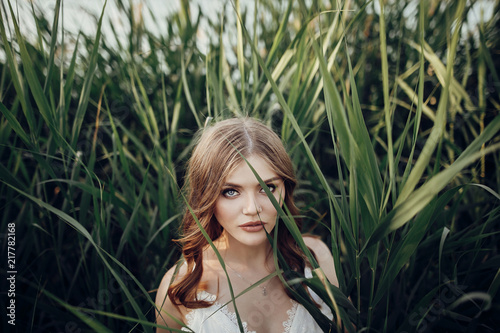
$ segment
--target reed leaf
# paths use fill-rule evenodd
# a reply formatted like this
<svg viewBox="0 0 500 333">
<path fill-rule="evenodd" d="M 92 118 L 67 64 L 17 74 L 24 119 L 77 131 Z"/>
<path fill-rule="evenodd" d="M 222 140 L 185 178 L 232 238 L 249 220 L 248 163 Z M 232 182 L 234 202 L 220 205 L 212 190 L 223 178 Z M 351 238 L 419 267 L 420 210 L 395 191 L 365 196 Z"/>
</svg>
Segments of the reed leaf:
<svg viewBox="0 0 500 333">
<path fill-rule="evenodd" d="M 436 113 L 436 120 L 432 131 L 428 138 L 416 163 L 398 197 L 395 206 L 399 205 L 407 199 L 419 181 L 425 169 L 428 164 L 433 152 L 441 139 L 446 122 L 446 113 L 450 90 L 450 83 L 452 78 L 454 58 L 462 21 L 462 16 L 465 5 L 465 1 L 460 1 L 455 16 L 457 22 L 457 26 L 453 32 L 452 43 L 449 47 L 445 80 L 443 84 L 443 88 L 439 102 L 438 109 Z"/>
<path fill-rule="evenodd" d="M 488 152 L 493 152 L 499 149 L 500 145 L 496 144 L 491 146 L 483 152 L 477 152 L 473 153 L 472 150 L 466 150 L 451 166 L 434 176 L 418 189 L 413 192 L 411 198 L 409 198 L 403 203 L 396 207 L 381 223 L 375 230 L 366 243 L 363 249 L 368 248 L 378 242 L 381 238 L 405 224 L 427 205 L 451 180 L 467 166 L 475 161 Z M 477 145 L 481 142 L 485 142 L 491 139 L 500 129 L 500 118 L 498 115 L 489 125 L 481 135 L 476 138 L 471 146 Z"/>
<path fill-rule="evenodd" d="M 59 210 L 54 207 L 27 193 L 8 184 L 5 184 L 14 190 L 28 199 L 32 201 L 43 208 L 51 212 L 57 216 L 66 223 L 67 223 L 73 228 L 80 234 L 85 237 L 96 250 L 102 261 L 112 274 L 122 289 L 131 305 L 134 309 L 136 314 L 141 320 L 146 321 L 146 318 L 142 312 L 134 298 L 126 287 L 119 275 L 117 273 L 110 265 L 105 258 L 100 249 L 90 234 L 80 223 L 70 216 L 64 212 Z M 145 331 L 149 331 L 148 328 L 143 326 Z"/>
<path fill-rule="evenodd" d="M 93 47 L 84 79 L 84 82 L 74 120 L 72 128 L 72 133 L 71 146 L 76 147 L 77 142 L 80 132 L 84 117 L 87 111 L 87 106 L 88 106 L 91 87 L 97 64 L 97 60 L 99 52 L 100 46 L 100 41 L 102 33 L 101 31 L 105 8 L 106 8 L 107 0 L 106 0 L 103 6 L 102 12 L 98 22 L 96 35 L 94 41 L 94 47 Z"/>
</svg>

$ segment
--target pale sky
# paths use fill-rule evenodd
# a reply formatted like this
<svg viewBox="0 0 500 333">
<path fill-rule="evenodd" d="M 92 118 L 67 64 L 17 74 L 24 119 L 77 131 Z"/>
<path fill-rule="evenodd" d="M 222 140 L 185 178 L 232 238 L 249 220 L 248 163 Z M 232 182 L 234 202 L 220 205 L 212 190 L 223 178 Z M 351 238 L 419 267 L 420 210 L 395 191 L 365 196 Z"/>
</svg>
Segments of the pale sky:
<svg viewBox="0 0 500 333">
<path fill-rule="evenodd" d="M 66 31 L 75 33 L 81 31 L 92 37 L 96 32 L 96 23 L 94 16 L 99 15 L 105 2 L 104 0 L 63 0 L 63 24 Z M 166 18 L 172 13 L 178 10 L 180 6 L 180 0 L 130 0 L 136 8 L 142 8 L 143 17 L 148 30 L 158 34 L 167 29 Z M 10 0 L 19 18 L 19 25 L 25 36 L 35 38 L 35 24 L 31 14 L 30 0 Z M 199 5 L 206 16 L 214 20 L 225 5 L 227 11 L 233 11 L 230 0 L 190 0 L 192 17 L 197 17 Z M 117 10 L 115 0 L 108 0 L 103 25 L 104 37 L 111 36 L 111 32 L 107 32 L 111 23 L 116 30 L 128 29 L 128 23 L 123 21 L 125 18 L 122 13 Z M 479 0 L 468 16 L 469 22 L 476 22 L 480 20 L 483 12 L 485 22 L 491 17 L 495 0 Z M 32 0 L 36 8 L 44 12 L 47 19 L 52 23 L 56 0 Z M 199 48 L 203 52 L 209 42 L 205 33 L 206 25 L 202 25 L 198 35 L 200 43 Z M 241 7 L 248 6 L 250 19 L 253 16 L 254 0 L 240 0 Z M 225 36 L 225 45 L 236 45 L 235 33 Z M 228 31 L 235 31 L 234 16 L 229 15 L 230 22 L 225 23 Z M 471 29 L 474 33 L 475 27 L 464 27 L 464 35 Z M 156 18 L 156 22 L 151 18 L 150 11 L 153 11 Z M 378 9 L 378 1 L 375 1 L 375 10 Z M 285 7 L 288 1 L 280 2 Z M 129 0 L 122 0 L 127 4 Z M 251 31 L 252 27 L 246 27 Z M 123 36 L 127 35 L 125 30 Z M 107 39 L 112 44 L 112 40 Z"/>
</svg>

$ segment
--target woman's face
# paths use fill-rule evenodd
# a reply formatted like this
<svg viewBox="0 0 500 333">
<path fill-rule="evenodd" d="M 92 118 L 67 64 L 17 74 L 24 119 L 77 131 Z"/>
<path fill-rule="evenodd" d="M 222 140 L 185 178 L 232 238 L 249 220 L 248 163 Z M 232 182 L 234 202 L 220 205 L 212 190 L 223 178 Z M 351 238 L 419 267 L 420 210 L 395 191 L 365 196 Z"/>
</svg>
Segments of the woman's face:
<svg viewBox="0 0 500 333">
<path fill-rule="evenodd" d="M 245 161 L 241 161 L 237 166 L 235 170 L 225 179 L 222 190 L 217 199 L 215 205 L 215 217 L 223 228 L 230 241 L 236 241 L 248 246 L 256 246 L 268 241 L 264 229 L 269 233 L 273 230 L 276 222 L 277 214 L 276 210 L 255 176 Z M 265 160 L 255 154 L 246 159 L 252 166 L 273 194 L 277 201 L 281 204 L 285 195 L 285 190 L 283 181 L 273 170 Z"/>
</svg>

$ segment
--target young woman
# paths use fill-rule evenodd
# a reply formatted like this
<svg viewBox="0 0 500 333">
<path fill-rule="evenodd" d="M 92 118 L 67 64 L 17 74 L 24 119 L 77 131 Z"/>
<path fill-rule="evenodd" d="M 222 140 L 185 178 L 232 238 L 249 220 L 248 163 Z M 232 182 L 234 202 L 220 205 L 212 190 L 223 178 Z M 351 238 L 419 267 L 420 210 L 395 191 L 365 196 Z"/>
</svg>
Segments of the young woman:
<svg viewBox="0 0 500 333">
<path fill-rule="evenodd" d="M 320 328 L 308 311 L 293 299 L 280 280 L 281 267 L 275 267 L 272 245 L 268 237 L 277 237 L 277 248 L 291 269 L 311 277 L 311 267 L 304 254 L 285 226 L 279 225 L 277 235 L 274 228 L 280 220 L 276 209 L 249 166 L 251 165 L 280 205 L 285 205 L 294 217 L 299 214 L 293 199 L 293 193 L 296 183 L 292 163 L 280 139 L 271 129 L 254 119 L 244 118 L 225 120 L 203 130 L 189 162 L 186 180 L 187 200 L 191 210 L 187 209 L 183 219 L 182 240 L 183 264 L 172 267 L 165 275 L 159 287 L 156 298 L 158 324 L 174 329 L 181 329 L 207 333 L 240 332 L 236 315 L 237 310 L 245 332 L 321 332 Z M 338 286 L 333 260 L 329 249 L 320 239 L 304 236 L 305 243 L 314 254 L 318 263 L 331 283 Z M 331 319 L 331 310 L 310 290 L 311 295 L 322 312 Z M 232 301 L 230 285 L 235 296 L 262 279 L 261 283 L 236 298 L 236 310 Z M 198 223 L 203 227 L 217 250 L 218 256 L 203 234 Z M 226 271 L 222 267 L 218 254 L 224 262 Z M 156 332 L 171 332 L 160 328 Z"/>
</svg>

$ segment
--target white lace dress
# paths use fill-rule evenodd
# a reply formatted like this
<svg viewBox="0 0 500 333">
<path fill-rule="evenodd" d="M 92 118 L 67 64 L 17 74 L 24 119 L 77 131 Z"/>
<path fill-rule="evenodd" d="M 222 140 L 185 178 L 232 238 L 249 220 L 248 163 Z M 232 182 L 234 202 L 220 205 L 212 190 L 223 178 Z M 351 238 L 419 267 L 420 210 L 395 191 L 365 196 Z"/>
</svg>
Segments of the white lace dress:
<svg viewBox="0 0 500 333">
<path fill-rule="evenodd" d="M 215 303 L 206 308 L 192 309 L 186 316 L 187 326 L 190 328 L 183 328 L 182 331 L 193 331 L 197 333 L 240 333 L 236 316 L 236 314 L 228 309 L 227 305 L 223 305 L 215 301 L 217 296 L 204 291 L 198 294 L 198 298 Z M 290 299 L 291 307 L 287 312 L 288 316 L 287 320 L 283 322 L 283 333 L 322 333 L 321 329 L 307 310 L 300 304 Z M 328 306 L 311 290 L 309 290 L 312 296 L 320 306 L 320 309 L 328 318 L 333 319 L 332 313 Z M 260 333 L 255 331 L 249 331 L 247 322 L 242 322 L 245 333 Z M 306 267 L 306 276 L 310 274 Z"/>
</svg>

